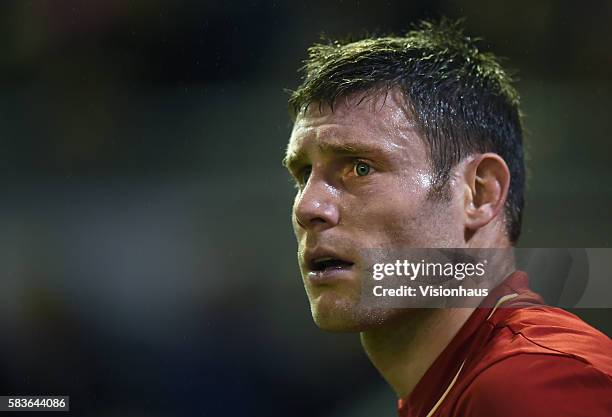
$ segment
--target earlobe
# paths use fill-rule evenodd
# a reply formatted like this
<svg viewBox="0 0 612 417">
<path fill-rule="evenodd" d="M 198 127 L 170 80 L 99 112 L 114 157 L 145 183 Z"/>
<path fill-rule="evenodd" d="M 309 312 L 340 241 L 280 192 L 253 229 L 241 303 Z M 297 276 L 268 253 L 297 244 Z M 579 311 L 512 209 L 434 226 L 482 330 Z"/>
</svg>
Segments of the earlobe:
<svg viewBox="0 0 612 417">
<path fill-rule="evenodd" d="M 465 172 L 466 186 L 466 203 L 465 207 L 466 221 L 466 228 L 473 232 L 486 225 L 501 213 L 505 203 L 510 182 L 510 174 L 506 163 L 500 156 L 494 153 L 486 153 L 477 156 L 467 163 Z"/>
</svg>

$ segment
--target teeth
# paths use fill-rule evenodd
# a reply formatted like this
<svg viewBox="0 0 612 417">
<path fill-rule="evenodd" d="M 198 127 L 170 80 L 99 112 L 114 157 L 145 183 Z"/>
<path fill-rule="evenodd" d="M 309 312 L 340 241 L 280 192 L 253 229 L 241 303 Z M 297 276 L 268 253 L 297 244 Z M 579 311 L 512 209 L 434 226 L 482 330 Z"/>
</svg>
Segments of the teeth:
<svg viewBox="0 0 612 417">
<path fill-rule="evenodd" d="M 319 258 L 314 261 L 316 263 L 326 262 L 327 261 L 335 259 L 332 257 L 326 257 L 324 258 Z"/>
</svg>

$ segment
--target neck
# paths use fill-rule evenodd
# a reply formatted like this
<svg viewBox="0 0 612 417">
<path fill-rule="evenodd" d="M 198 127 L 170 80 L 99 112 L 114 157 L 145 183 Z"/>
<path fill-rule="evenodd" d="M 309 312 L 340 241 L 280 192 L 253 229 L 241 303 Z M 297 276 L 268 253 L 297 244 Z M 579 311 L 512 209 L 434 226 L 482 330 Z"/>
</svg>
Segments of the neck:
<svg viewBox="0 0 612 417">
<path fill-rule="evenodd" d="M 473 308 L 458 308 L 406 310 L 408 314 L 402 315 L 380 327 L 360 333 L 363 348 L 373 364 L 393 389 L 399 398 L 404 398 L 409 395 L 430 366 L 454 337 L 473 311 Z"/>
</svg>

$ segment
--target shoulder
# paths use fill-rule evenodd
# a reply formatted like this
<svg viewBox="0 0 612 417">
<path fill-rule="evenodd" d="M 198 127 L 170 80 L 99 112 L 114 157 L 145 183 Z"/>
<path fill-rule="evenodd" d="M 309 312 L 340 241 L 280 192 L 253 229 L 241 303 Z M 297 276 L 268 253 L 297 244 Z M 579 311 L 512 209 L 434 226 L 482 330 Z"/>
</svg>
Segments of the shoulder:
<svg viewBox="0 0 612 417">
<path fill-rule="evenodd" d="M 539 353 L 522 353 L 504 359 L 489 366 L 480 372 L 463 391 L 456 404 L 455 416 L 477 416 L 506 417 L 522 415 L 537 415 L 542 417 L 587 416 L 592 417 L 609 416 L 612 411 L 612 377 L 588 364 L 572 357 Z"/>
<path fill-rule="evenodd" d="M 508 309 L 489 323 L 495 327 L 494 335 L 470 361 L 463 383 L 459 386 L 454 409 L 457 416 L 477 416 L 506 417 L 521 415 L 555 416 L 585 416 L 595 417 L 612 415 L 612 341 L 605 335 L 587 324 L 574 315 L 561 309 L 545 306 L 535 306 L 521 309 Z"/>
<path fill-rule="evenodd" d="M 589 365 L 607 375 L 612 377 L 612 340 L 604 334 L 586 323 L 576 316 L 562 309 L 546 306 L 514 309 L 495 325 L 500 329 L 507 328 L 512 337 L 508 339 L 503 339 L 499 341 L 507 346 L 501 350 L 506 350 L 509 356 L 521 353 L 538 353 L 569 357 Z"/>
</svg>

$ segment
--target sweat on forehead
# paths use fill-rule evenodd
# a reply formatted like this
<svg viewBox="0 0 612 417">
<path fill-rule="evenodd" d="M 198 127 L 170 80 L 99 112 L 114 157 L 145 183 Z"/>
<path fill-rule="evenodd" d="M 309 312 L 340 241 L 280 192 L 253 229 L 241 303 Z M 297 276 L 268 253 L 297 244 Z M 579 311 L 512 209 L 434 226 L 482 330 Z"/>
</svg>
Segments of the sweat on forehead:
<svg viewBox="0 0 612 417">
<path fill-rule="evenodd" d="M 397 152 L 409 152 L 412 158 L 429 159 L 423 148 L 423 142 L 406 116 L 404 109 L 398 102 L 397 95 L 391 93 L 366 96 L 354 94 L 345 98 L 339 98 L 334 106 L 324 103 L 314 103 L 299 114 L 295 122 L 283 164 L 290 169 L 304 160 L 308 149 L 315 147 L 321 152 L 328 151 L 345 154 L 363 155 L 383 152 L 390 154 Z M 419 142 L 418 150 L 414 148 L 415 142 Z"/>
<path fill-rule="evenodd" d="M 336 122 L 341 122 L 346 127 L 357 127 L 366 125 L 373 130 L 379 130 L 388 134 L 393 132 L 397 134 L 414 134 L 416 127 L 414 119 L 410 114 L 403 95 L 396 89 L 359 92 L 339 97 L 333 103 L 322 101 L 308 103 L 296 117 L 294 128 L 306 128 L 312 125 L 319 125 L 324 121 L 332 125 Z M 334 133 L 333 127 L 329 133 Z"/>
</svg>

